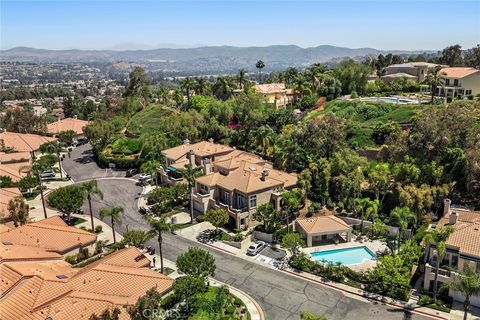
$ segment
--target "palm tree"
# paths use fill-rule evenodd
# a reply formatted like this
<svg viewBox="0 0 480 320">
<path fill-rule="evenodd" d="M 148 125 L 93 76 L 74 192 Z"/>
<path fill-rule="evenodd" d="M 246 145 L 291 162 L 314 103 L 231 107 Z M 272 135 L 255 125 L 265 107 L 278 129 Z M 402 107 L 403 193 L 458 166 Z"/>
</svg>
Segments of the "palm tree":
<svg viewBox="0 0 480 320">
<path fill-rule="evenodd" d="M 33 175 L 37 178 L 39 186 L 41 198 L 42 205 L 44 214 L 44 218 L 47 219 L 47 214 L 46 210 L 45 199 L 43 189 L 43 182 L 41 177 L 41 173 L 46 170 L 50 169 L 52 169 L 47 167 L 44 163 L 38 161 L 34 161 L 32 164 L 31 171 Z M 31 169 L 28 167 L 23 167 L 19 169 L 19 173 L 26 169 Z"/>
<path fill-rule="evenodd" d="M 427 76 L 423 82 L 429 85 L 430 85 L 431 93 L 431 102 L 433 103 L 434 96 L 436 91 L 438 87 L 440 87 L 444 88 L 445 82 L 444 74 L 439 71 L 443 68 L 442 67 L 438 65 L 434 67 L 429 69 L 428 72 Z"/>
<path fill-rule="evenodd" d="M 194 79 L 196 80 L 195 93 L 198 95 L 203 95 L 206 91 L 208 82 L 206 78 L 202 77 Z"/>
<path fill-rule="evenodd" d="M 157 239 L 159 246 L 159 251 L 161 266 L 161 272 L 163 273 L 164 271 L 163 256 L 162 246 L 163 240 L 163 233 L 166 232 L 173 231 L 175 227 L 176 226 L 171 223 L 167 223 L 166 218 L 167 220 L 167 215 L 162 215 L 158 218 L 148 218 L 148 221 L 150 225 L 150 234 L 157 237 Z"/>
<path fill-rule="evenodd" d="M 240 89 L 244 89 L 245 84 L 247 80 L 247 74 L 246 70 L 242 68 L 238 72 L 237 79 L 239 86 Z"/>
<path fill-rule="evenodd" d="M 364 230 L 365 210 L 370 206 L 371 200 L 368 198 L 356 198 L 354 201 L 354 207 L 355 211 L 360 211 L 361 213 L 361 232 L 363 235 Z"/>
<path fill-rule="evenodd" d="M 270 125 L 262 125 L 255 131 L 256 135 L 257 145 L 260 146 L 261 152 L 265 155 L 270 155 L 271 148 L 273 144 L 273 141 L 275 136 L 275 132 Z"/>
<path fill-rule="evenodd" d="M 93 212 L 92 208 L 91 199 L 92 195 L 98 195 L 102 200 L 103 198 L 103 194 L 98 185 L 96 180 L 91 180 L 86 182 L 82 183 L 82 187 L 87 197 L 88 202 L 89 206 L 89 209 L 91 220 L 92 231 L 94 231 L 94 225 Z"/>
<path fill-rule="evenodd" d="M 463 319 L 467 320 L 468 312 L 470 308 L 470 299 L 472 296 L 476 296 L 480 295 L 480 274 L 476 272 L 467 264 L 464 269 L 464 271 L 458 274 L 451 283 L 447 284 L 447 287 L 464 295 L 465 299 L 463 304 L 464 310 L 464 315 Z"/>
<path fill-rule="evenodd" d="M 46 143 L 45 143 L 40 146 L 40 151 L 43 153 L 54 154 L 58 157 L 57 158 L 59 169 L 61 179 L 63 179 L 63 176 L 61 163 L 60 152 L 62 151 L 63 147 L 63 146 L 60 142 L 56 141 L 51 141 Z"/>
<path fill-rule="evenodd" d="M 175 101 L 177 109 L 180 108 L 181 103 L 184 101 L 184 97 L 182 91 L 177 89 L 177 90 L 174 91 L 173 96 L 173 100 Z"/>
<path fill-rule="evenodd" d="M 375 219 L 378 215 L 379 204 L 379 200 L 377 199 L 373 200 L 373 201 L 369 199 L 369 200 L 367 203 L 367 205 L 364 216 L 365 219 L 368 220 L 371 218 L 372 222 L 372 229 L 371 227 L 372 233 L 372 238 L 373 238 L 375 230 L 374 230 L 373 226 Z"/>
<path fill-rule="evenodd" d="M 446 242 L 453 230 L 452 226 L 448 226 L 438 229 L 433 229 L 426 232 L 424 239 L 425 243 L 434 244 L 436 248 L 436 260 L 434 282 L 434 286 L 433 290 L 434 298 L 435 303 L 437 299 L 438 279 L 438 275 L 441 261 L 442 261 L 446 254 Z"/>
<path fill-rule="evenodd" d="M 400 246 L 401 240 L 403 235 L 408 228 L 408 226 L 411 222 L 413 225 L 416 221 L 416 215 L 407 207 L 396 207 L 390 212 L 390 216 L 394 222 L 399 228 L 398 249 Z"/>
<path fill-rule="evenodd" d="M 191 91 L 195 89 L 195 84 L 196 86 L 195 80 L 191 79 L 190 77 L 186 77 L 181 83 L 180 85 L 181 87 L 185 92 L 187 99 L 188 104 L 190 101 L 190 97 Z"/>
<path fill-rule="evenodd" d="M 100 217 L 102 220 L 106 217 L 110 217 L 111 219 L 111 224 L 113 236 L 113 242 L 116 243 L 115 226 L 115 224 L 121 224 L 121 215 L 124 211 L 123 207 L 115 206 L 110 209 L 108 208 L 102 208 L 100 211 Z"/>
<path fill-rule="evenodd" d="M 193 207 L 192 194 L 193 186 L 194 188 L 196 178 L 201 175 L 201 172 L 202 168 L 200 167 L 193 167 L 193 164 L 187 164 L 184 169 L 182 168 L 178 169 L 178 170 L 186 181 L 187 181 L 189 192 L 190 198 L 189 196 L 190 207 L 191 223 L 193 223 Z"/>
<path fill-rule="evenodd" d="M 256 68 L 258 69 L 259 75 L 259 83 L 263 82 L 262 81 L 262 70 L 265 66 L 265 64 L 262 60 L 258 60 L 256 63 Z"/>
<path fill-rule="evenodd" d="M 232 96 L 233 92 L 232 86 L 231 86 L 229 78 L 223 76 L 219 76 L 216 81 L 212 88 L 213 93 L 218 99 L 225 100 L 229 99 Z"/>
<path fill-rule="evenodd" d="M 302 74 L 299 74 L 294 80 L 294 88 L 296 93 L 298 93 L 298 96 L 301 97 L 307 95 L 311 95 L 312 93 L 312 91 L 308 82 Z"/>
<path fill-rule="evenodd" d="M 169 92 L 168 88 L 165 86 L 161 86 L 159 90 L 159 97 L 162 101 L 162 102 L 165 106 L 167 103 Z"/>
</svg>

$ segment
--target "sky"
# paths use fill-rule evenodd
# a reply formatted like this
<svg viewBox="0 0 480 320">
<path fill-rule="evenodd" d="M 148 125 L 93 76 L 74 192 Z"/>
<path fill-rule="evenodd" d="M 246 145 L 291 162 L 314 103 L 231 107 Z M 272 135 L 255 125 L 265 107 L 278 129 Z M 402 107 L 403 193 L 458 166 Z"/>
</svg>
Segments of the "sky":
<svg viewBox="0 0 480 320">
<path fill-rule="evenodd" d="M 480 1 L 449 1 L 445 0 L 401 1 L 390 0 L 378 1 L 322 1 L 230 1 L 152 1 L 95 1 L 91 0 L 77 1 L 46 1 L 0 0 L 1 49 L 6 49 L 19 46 L 49 49 L 144 49 L 163 47 L 190 47 L 208 45 L 259 46 L 293 44 L 303 47 L 310 47 L 327 44 L 352 48 L 369 47 L 378 49 L 437 50 L 456 43 L 467 49 L 480 43 Z"/>
</svg>

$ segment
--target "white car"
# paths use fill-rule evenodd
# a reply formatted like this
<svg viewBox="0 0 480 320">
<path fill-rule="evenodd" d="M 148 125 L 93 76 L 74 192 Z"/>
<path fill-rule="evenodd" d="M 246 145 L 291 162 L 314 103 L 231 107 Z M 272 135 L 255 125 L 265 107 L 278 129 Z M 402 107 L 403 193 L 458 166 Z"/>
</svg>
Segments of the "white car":
<svg viewBox="0 0 480 320">
<path fill-rule="evenodd" d="M 148 174 L 143 173 L 138 176 L 138 180 L 141 182 L 150 181 L 152 178 L 153 177 L 149 174 Z"/>
<path fill-rule="evenodd" d="M 55 178 L 56 174 L 53 170 L 49 170 L 42 172 L 40 175 L 41 178 L 44 179 L 51 178 Z"/>
<path fill-rule="evenodd" d="M 259 253 L 265 248 L 266 244 L 265 242 L 261 241 L 256 241 L 249 246 L 247 250 L 247 254 L 253 256 L 257 255 Z"/>
</svg>

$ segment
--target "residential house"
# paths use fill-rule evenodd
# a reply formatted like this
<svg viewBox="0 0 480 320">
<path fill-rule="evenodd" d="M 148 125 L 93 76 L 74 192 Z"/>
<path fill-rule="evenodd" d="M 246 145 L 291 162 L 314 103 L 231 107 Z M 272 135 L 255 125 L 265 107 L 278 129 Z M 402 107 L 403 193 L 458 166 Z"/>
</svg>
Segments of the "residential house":
<svg viewBox="0 0 480 320">
<path fill-rule="evenodd" d="M 70 118 L 60 119 L 52 123 L 47 124 L 47 132 L 52 135 L 56 135 L 63 131 L 67 131 L 71 130 L 75 132 L 77 138 L 83 137 L 84 133 L 83 134 L 83 129 L 88 123 L 88 121 L 82 120 L 75 118 Z"/>
<path fill-rule="evenodd" d="M 436 230 L 446 226 L 452 226 L 453 232 L 446 241 L 447 252 L 440 264 L 440 268 L 438 278 L 440 285 L 449 283 L 458 275 L 458 271 L 452 270 L 463 270 L 467 264 L 478 273 L 480 273 L 480 211 L 472 211 L 467 209 L 452 207 L 449 198 L 444 201 L 444 215 L 435 226 Z M 437 258 L 435 245 L 428 244 L 426 249 L 425 260 L 424 289 L 432 292 L 434 283 L 436 260 Z M 455 292 L 450 289 L 449 295 L 455 299 L 463 302 L 464 298 L 459 292 Z M 471 304 L 480 308 L 480 296 L 471 297 Z"/>
<path fill-rule="evenodd" d="M 11 188 L 0 188 L 0 221 L 2 221 L 9 218 L 10 217 L 10 213 L 8 209 L 9 203 L 10 201 L 20 197 L 22 197 L 22 195 L 19 189 L 15 187 Z"/>
<path fill-rule="evenodd" d="M 155 288 L 160 294 L 167 294 L 171 289 L 175 280 L 149 269 L 150 262 L 138 249 L 133 247 L 117 251 L 83 268 L 74 268 L 53 254 L 34 247 L 29 247 L 25 250 L 12 250 L 16 245 L 0 244 L 0 273 L 2 280 L 0 284 L 1 313 L 4 320 L 28 319 L 44 320 L 49 319 L 61 320 L 80 319 L 89 319 L 92 314 L 100 315 L 105 310 L 121 309 L 120 319 L 130 319 L 125 308 L 126 305 L 132 305 L 151 288 Z"/>
<path fill-rule="evenodd" d="M 0 231 L 0 237 L 3 243 L 7 242 L 16 245 L 39 248 L 65 256 L 77 253 L 83 249 L 87 249 L 92 252 L 94 251 L 97 238 L 95 234 L 72 226 L 68 226 L 59 216 L 53 216 L 46 219 L 20 226 L 16 228 L 10 228 L 4 225 Z"/>
<path fill-rule="evenodd" d="M 401 78 L 405 77 L 410 79 L 414 79 L 419 82 L 422 82 L 428 74 L 428 70 L 437 66 L 438 64 L 423 62 L 409 62 L 407 63 L 395 64 L 385 67 L 385 75 L 382 76 L 382 79 L 386 79 L 389 80 L 397 78 Z"/>
<path fill-rule="evenodd" d="M 214 143 L 212 138 L 207 141 L 202 141 L 194 144 L 190 144 L 189 140 L 185 140 L 183 145 L 161 151 L 165 159 L 165 168 L 162 169 L 161 174 L 161 184 L 171 185 L 183 180 L 182 176 L 178 173 L 177 169 L 183 169 L 186 165 L 190 164 L 194 167 L 201 166 L 203 167 L 203 174 L 207 174 L 211 172 L 212 168 L 210 164 L 214 162 L 217 157 L 223 156 L 229 154 L 236 149 L 223 145 Z"/>
<path fill-rule="evenodd" d="M 41 145 L 48 142 L 57 140 L 55 138 L 42 136 L 41 135 L 10 132 L 5 131 L 0 133 L 0 143 L 3 148 L 8 149 L 12 149 L 18 152 L 28 152 L 33 153 L 37 152 Z"/>
<path fill-rule="evenodd" d="M 16 152 L 10 153 L 0 152 L 0 176 L 6 176 L 11 178 L 12 182 L 18 182 L 22 178 L 27 175 L 30 170 L 31 164 L 31 156 L 30 152 Z"/>
<path fill-rule="evenodd" d="M 296 175 L 273 169 L 271 164 L 261 159 L 257 158 L 243 160 L 242 157 L 250 157 L 246 154 L 239 154 L 237 159 L 227 159 L 214 163 L 212 172 L 196 179 L 196 184 L 192 194 L 193 207 L 197 211 L 202 213 L 212 208 L 218 209 L 219 208 L 226 209 L 235 223 L 237 229 L 248 225 L 252 219 L 252 216 L 258 206 L 263 204 L 270 203 L 277 209 L 280 210 L 282 206 L 281 197 L 281 189 L 289 190 L 295 187 L 297 183 L 297 179 Z"/>
<path fill-rule="evenodd" d="M 272 104 L 276 107 L 284 107 L 293 103 L 294 99 L 294 90 L 286 88 L 284 83 L 269 83 L 267 84 L 258 84 L 254 86 L 254 90 L 258 93 L 262 95 L 267 103 Z"/>
<path fill-rule="evenodd" d="M 444 78 L 444 86 L 437 87 L 437 91 L 436 94 L 440 96 L 452 97 L 456 97 L 461 98 L 467 96 L 474 96 L 480 94 L 480 70 L 474 68 L 468 67 L 448 67 L 440 70 L 439 74 Z"/>
</svg>

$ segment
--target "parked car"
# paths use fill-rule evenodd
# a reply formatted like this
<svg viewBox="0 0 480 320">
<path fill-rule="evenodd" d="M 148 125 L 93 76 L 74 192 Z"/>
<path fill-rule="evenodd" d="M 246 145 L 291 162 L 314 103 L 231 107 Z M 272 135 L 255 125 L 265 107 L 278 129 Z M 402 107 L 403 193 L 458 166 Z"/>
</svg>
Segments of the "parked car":
<svg viewBox="0 0 480 320">
<path fill-rule="evenodd" d="M 149 174 L 148 174 L 143 173 L 139 175 L 138 180 L 142 182 L 146 181 L 150 181 L 152 178 L 153 177 Z"/>
<path fill-rule="evenodd" d="M 152 214 L 152 211 L 150 207 L 144 206 L 145 207 L 140 207 L 139 209 L 139 213 L 143 215 L 147 215 Z"/>
<path fill-rule="evenodd" d="M 131 177 L 139 173 L 139 170 L 136 168 L 132 168 L 134 169 L 128 169 L 126 172 L 126 177 Z"/>
<path fill-rule="evenodd" d="M 261 241 L 257 241 L 253 243 L 248 247 L 247 252 L 248 255 L 254 256 L 258 254 L 265 248 L 266 244 L 265 242 Z"/>
<path fill-rule="evenodd" d="M 87 139 L 85 138 L 78 138 L 76 142 L 74 144 L 75 146 L 79 146 L 83 145 L 87 143 Z"/>
<path fill-rule="evenodd" d="M 44 171 L 40 174 L 40 178 L 44 179 L 49 178 L 53 178 L 57 175 L 56 174 L 53 170 L 46 170 L 48 171 Z"/>
</svg>

